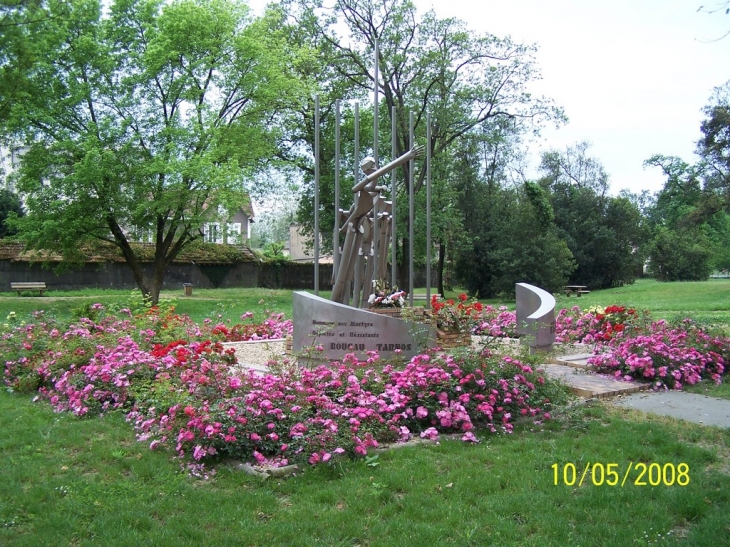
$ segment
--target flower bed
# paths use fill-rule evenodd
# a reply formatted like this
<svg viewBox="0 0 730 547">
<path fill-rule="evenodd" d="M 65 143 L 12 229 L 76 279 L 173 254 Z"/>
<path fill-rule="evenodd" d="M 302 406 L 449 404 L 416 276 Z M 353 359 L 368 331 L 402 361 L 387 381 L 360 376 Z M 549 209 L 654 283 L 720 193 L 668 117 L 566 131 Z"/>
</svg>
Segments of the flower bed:
<svg viewBox="0 0 730 547">
<path fill-rule="evenodd" d="M 324 463 L 339 454 L 362 456 L 383 443 L 405 441 L 415 437 L 437 438 L 440 433 L 458 433 L 465 442 L 477 442 L 482 433 L 511 432 L 515 418 L 525 416 L 537 420 L 547 418 L 552 404 L 542 386 L 546 380 L 521 361 L 488 353 L 467 352 L 456 356 L 430 351 L 398 365 L 382 361 L 374 351 L 363 362 L 350 353 L 341 360 L 309 370 L 295 369 L 265 376 L 236 372 L 234 351 L 223 347 L 222 341 L 282 338 L 291 332 L 291 322 L 276 314 L 260 324 L 251 322 L 234 325 L 206 321 L 200 326 L 166 306 L 138 311 L 124 309 L 113 315 L 97 304 L 89 308 L 89 316 L 64 325 L 38 312 L 30 324 L 19 324 L 12 315 L 0 341 L 0 351 L 5 358 L 4 383 L 15 390 L 38 393 L 38 398 L 47 399 L 56 411 L 67 411 L 83 417 L 116 409 L 125 410 L 140 439 L 149 443 L 150 448 L 168 447 L 194 466 L 222 456 L 276 466 L 295 462 Z M 562 341 L 591 341 L 608 353 L 593 357 L 594 365 L 619 377 L 645 378 L 659 387 L 676 388 L 708 377 L 719 383 L 730 355 L 730 340 L 710 335 L 688 320 L 674 327 L 662 321 L 647 325 L 646 316 L 620 306 L 582 312 L 578 307 L 558 312 L 557 329 Z M 443 302 L 449 317 L 477 324 L 475 332 L 496 336 L 513 336 L 515 315 L 503 308 L 481 307 L 460 298 L 459 304 Z"/>
<path fill-rule="evenodd" d="M 478 431 L 511 432 L 515 417 L 526 416 L 544 420 L 551 404 L 539 391 L 544 379 L 517 360 L 475 355 L 456 359 L 445 354 L 425 353 L 396 368 L 373 353 L 362 363 L 351 354 L 336 362 L 313 369 L 263 376 L 235 371 L 235 354 L 220 343 L 235 337 L 258 339 L 290 332 L 291 322 L 273 315 L 262 324 L 241 328 L 208 321 L 200 326 L 164 307 L 134 313 L 126 308 L 116 316 L 98 306 L 86 317 L 65 326 L 39 313 L 32 324 L 8 327 L 0 342 L 0 349 L 6 357 L 4 383 L 16 390 L 38 392 L 38 398 L 47 399 L 55 410 L 88 416 L 117 409 L 126 411 L 141 440 L 148 442 L 151 449 L 167 446 L 196 466 L 220 455 L 273 465 L 304 461 L 321 464 L 337 454 L 361 456 L 382 443 L 404 441 L 414 437 L 436 438 L 440 432 L 459 433 L 465 442 L 477 442 Z"/>
<path fill-rule="evenodd" d="M 545 380 L 517 360 L 506 358 L 455 359 L 445 354 L 416 356 L 402 368 L 380 363 L 376 354 L 363 363 L 350 354 L 340 362 L 278 375 L 260 376 L 252 373 L 226 377 L 226 367 L 211 364 L 204 373 L 198 366 L 193 374 L 186 372 L 169 378 L 170 385 L 160 386 L 167 401 L 161 405 L 156 395 L 136 404 L 130 415 L 141 440 L 150 441 L 153 448 L 165 444 L 175 449 L 180 456 L 199 461 L 213 455 L 232 457 L 277 466 L 304 460 L 314 464 L 327 461 L 337 454 L 363 456 L 384 442 L 406 441 L 415 436 L 435 438 L 441 433 L 460 433 L 464 441 L 477 442 L 476 431 L 512 432 L 514 418 L 521 416 L 547 419 L 550 403 L 540 396 L 536 387 Z M 169 398 L 172 391 L 179 394 L 175 400 Z"/>
<path fill-rule="evenodd" d="M 721 382 L 727 360 L 730 356 L 730 341 L 726 338 L 712 336 L 697 327 L 690 320 L 686 320 L 682 328 L 672 327 L 665 321 L 659 321 L 652 324 L 646 333 L 617 340 L 611 348 L 610 352 L 592 357 L 587 361 L 596 366 L 599 371 L 612 373 L 617 378 L 650 380 L 659 388 L 681 389 L 684 384 L 695 384 L 702 379 L 710 379 L 717 383 Z"/>
</svg>

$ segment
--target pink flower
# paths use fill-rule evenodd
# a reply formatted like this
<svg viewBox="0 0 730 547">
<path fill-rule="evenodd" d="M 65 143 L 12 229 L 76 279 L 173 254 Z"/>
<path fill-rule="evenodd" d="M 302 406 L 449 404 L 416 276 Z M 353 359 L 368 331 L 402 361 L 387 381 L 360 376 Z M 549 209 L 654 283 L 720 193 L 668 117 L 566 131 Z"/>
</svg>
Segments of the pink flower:
<svg viewBox="0 0 730 547">
<path fill-rule="evenodd" d="M 462 441 L 466 442 L 479 443 L 479 441 L 471 431 L 465 433 L 461 438 Z"/>
<path fill-rule="evenodd" d="M 422 419 L 426 417 L 428 415 L 428 411 L 425 407 L 421 406 L 419 406 L 416 411 L 416 416 L 418 419 Z"/>
<path fill-rule="evenodd" d="M 422 432 L 421 431 L 420 437 L 422 438 L 426 438 L 431 440 L 435 440 L 437 439 L 439 435 L 438 431 L 434 428 L 430 427 Z"/>
</svg>

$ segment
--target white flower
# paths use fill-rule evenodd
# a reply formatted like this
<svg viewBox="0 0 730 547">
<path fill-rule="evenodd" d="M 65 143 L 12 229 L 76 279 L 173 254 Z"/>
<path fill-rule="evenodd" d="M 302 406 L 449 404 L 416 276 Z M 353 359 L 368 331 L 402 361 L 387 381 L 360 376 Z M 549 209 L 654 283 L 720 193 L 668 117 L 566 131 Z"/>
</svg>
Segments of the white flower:
<svg viewBox="0 0 730 547">
<path fill-rule="evenodd" d="M 375 302 L 376 296 L 375 294 L 371 294 L 369 297 L 368 302 L 369 303 L 371 304 Z"/>
</svg>

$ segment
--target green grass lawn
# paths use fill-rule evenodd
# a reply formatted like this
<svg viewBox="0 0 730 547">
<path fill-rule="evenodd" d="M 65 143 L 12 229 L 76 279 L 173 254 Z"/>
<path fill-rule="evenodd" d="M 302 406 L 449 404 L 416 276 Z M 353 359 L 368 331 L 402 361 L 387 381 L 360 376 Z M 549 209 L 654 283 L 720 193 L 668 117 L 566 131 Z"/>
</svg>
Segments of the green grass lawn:
<svg viewBox="0 0 730 547">
<path fill-rule="evenodd" d="M 730 279 L 715 279 L 702 282 L 661 283 L 651 279 L 639 279 L 634 284 L 614 289 L 596 290 L 579 298 L 557 294 L 557 308 L 570 307 L 577 305 L 584 309 L 594 305 L 607 306 L 614 303 L 651 311 L 653 317 L 671 320 L 688 316 L 703 323 L 730 325 Z M 234 322 L 245 312 L 252 311 L 261 319 L 267 310 L 292 316 L 291 297 L 293 290 L 281 290 L 243 288 L 221 289 L 205 289 L 193 288 L 193 296 L 185 297 L 181 290 L 162 291 L 162 298 L 174 299 L 177 312 L 190 315 L 196 321 L 219 315 Z M 60 317 L 72 317 L 73 311 L 88 303 L 97 301 L 122 307 L 129 303 L 132 291 L 110 290 L 86 290 L 82 291 L 48 291 L 44 297 L 32 296 L 19 296 L 15 293 L 0 293 L 0 319 L 12 311 L 24 316 L 40 309 L 51 311 Z M 503 304 L 514 310 L 514 300 L 480 299 L 482 303 L 496 305 Z M 454 290 L 446 293 L 446 298 L 455 298 L 460 291 Z M 320 296 L 329 298 L 329 291 L 321 291 Z M 425 289 L 416 289 L 417 293 L 425 293 Z"/>
<path fill-rule="evenodd" d="M 634 284 L 612 289 L 594 291 L 579 298 L 559 295 L 557 301 L 558 308 L 576 305 L 585 308 L 595 305 L 606 306 L 612 304 L 631 306 L 641 310 L 646 309 L 651 311 L 653 317 L 671 320 L 687 317 L 706 323 L 730 325 L 730 279 L 715 279 L 699 282 L 682 282 L 664 283 L 651 279 L 639 279 Z"/>
<path fill-rule="evenodd" d="M 131 428 L 119 414 L 81 420 L 65 414 L 54 414 L 46 404 L 33 404 L 25 397 L 0 391 L 0 470 L 0 544 L 10 546 L 67 545 L 170 545 L 350 546 L 433 545 L 604 546 L 659 545 L 730 546 L 730 432 L 712 428 L 690 427 L 673 420 L 647 417 L 602 406 L 575 409 L 542 426 L 520 426 L 514 435 L 486 436 L 484 443 L 474 446 L 455 441 L 385 452 L 374 461 L 346 461 L 311 469 L 291 478 L 262 481 L 222 464 L 216 476 L 207 482 L 188 478 L 168 453 L 153 452 L 134 439 Z M 635 485 L 639 475 L 632 472 L 623 487 L 600 484 L 600 473 L 586 474 L 583 485 L 566 485 L 561 471 L 556 486 L 553 465 L 574 464 L 579 475 L 588 465 L 616 463 L 622 477 L 630 463 L 687 464 L 689 483 L 685 486 L 649 485 Z"/>
<path fill-rule="evenodd" d="M 257 320 L 264 320 L 267 311 L 286 314 L 289 319 L 292 315 L 292 291 L 248 288 L 232 289 L 194 289 L 192 296 L 187 297 L 179 290 L 162 291 L 160 299 L 173 300 L 177 313 L 189 315 L 193 320 L 200 322 L 207 318 L 216 318 L 220 316 L 225 320 L 238 321 L 241 315 L 248 311 L 254 312 Z M 96 302 L 121 308 L 129 306 L 133 299 L 133 291 L 105 290 L 88 290 L 84 291 L 48 291 L 44 297 L 32 296 L 19 296 L 15 293 L 0 293 L 0 318 L 5 318 L 9 312 L 14 311 L 20 317 L 29 316 L 33 311 L 43 310 L 60 318 L 72 318 L 77 310 Z M 330 293 L 323 293 L 326 297 Z"/>
</svg>

